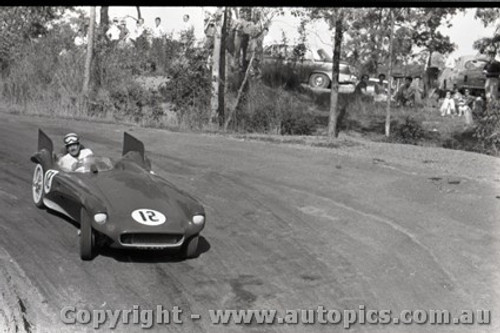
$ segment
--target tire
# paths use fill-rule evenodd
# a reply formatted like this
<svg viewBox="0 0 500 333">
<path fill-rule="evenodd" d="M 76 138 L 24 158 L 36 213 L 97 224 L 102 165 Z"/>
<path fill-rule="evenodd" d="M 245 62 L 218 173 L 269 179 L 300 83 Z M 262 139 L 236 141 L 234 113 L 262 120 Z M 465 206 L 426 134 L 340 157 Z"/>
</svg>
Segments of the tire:
<svg viewBox="0 0 500 333">
<path fill-rule="evenodd" d="M 96 253 L 95 248 L 95 232 L 92 227 L 91 218 L 86 210 L 82 207 L 80 217 L 80 256 L 82 260 L 92 260 L 95 256 Z"/>
<path fill-rule="evenodd" d="M 32 196 L 34 204 L 39 208 L 43 208 L 44 206 L 43 202 L 44 194 L 44 172 L 43 168 L 41 164 L 36 164 L 35 169 L 33 174 L 32 187 Z"/>
<path fill-rule="evenodd" d="M 315 73 L 310 76 L 309 81 L 309 85 L 313 88 L 328 88 L 330 85 L 330 80 L 328 76 L 324 74 L 320 73 Z"/>
<path fill-rule="evenodd" d="M 195 235 L 189 239 L 188 240 L 185 245 L 183 253 L 185 258 L 194 258 L 198 256 L 198 247 L 199 235 Z"/>
</svg>

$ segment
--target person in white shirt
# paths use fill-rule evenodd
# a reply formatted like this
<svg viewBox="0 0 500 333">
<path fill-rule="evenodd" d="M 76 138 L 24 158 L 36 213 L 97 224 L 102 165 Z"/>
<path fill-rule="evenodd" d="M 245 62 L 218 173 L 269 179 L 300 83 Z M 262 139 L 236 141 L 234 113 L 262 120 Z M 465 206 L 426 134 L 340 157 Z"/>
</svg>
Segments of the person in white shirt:
<svg viewBox="0 0 500 333">
<path fill-rule="evenodd" d="M 194 37 L 194 27 L 192 23 L 190 21 L 190 16 L 186 13 L 183 17 L 183 22 L 178 33 L 178 37 L 182 44 L 186 44 L 189 42 L 190 38 Z"/>
<path fill-rule="evenodd" d="M 441 116 L 449 115 L 453 115 L 455 112 L 455 102 L 451 95 L 451 92 L 449 91 L 446 92 L 446 97 L 445 97 L 441 106 L 440 109 Z"/>
<path fill-rule="evenodd" d="M 144 20 L 145 19 L 141 18 L 137 20 L 136 21 L 136 25 L 132 30 L 129 37 L 131 40 L 135 41 L 144 34 L 146 30 L 144 24 Z M 130 16 L 128 16 L 134 19 L 134 20 L 136 19 Z"/>
<path fill-rule="evenodd" d="M 77 35 L 74 39 L 74 42 L 75 46 L 83 46 L 87 45 L 88 41 L 88 39 L 83 29 L 79 29 L 77 33 Z"/>
<path fill-rule="evenodd" d="M 116 18 L 114 18 L 111 25 L 110 26 L 106 33 L 106 37 L 111 41 L 113 42 L 117 42 L 120 38 L 120 35 L 121 31 L 118 27 L 118 19 Z"/>
<path fill-rule="evenodd" d="M 68 133 L 64 138 L 64 142 L 66 149 L 67 153 L 60 158 L 59 158 L 57 162 L 60 168 L 65 171 L 79 171 L 76 169 L 78 162 L 80 162 L 85 158 L 94 154 L 91 149 L 83 148 L 79 141 L 79 136 L 75 133 Z"/>
<path fill-rule="evenodd" d="M 161 26 L 161 19 L 160 17 L 156 17 L 155 20 L 155 25 L 152 29 L 152 38 L 155 39 L 162 39 L 165 35 L 165 33 L 162 27 Z"/>
</svg>

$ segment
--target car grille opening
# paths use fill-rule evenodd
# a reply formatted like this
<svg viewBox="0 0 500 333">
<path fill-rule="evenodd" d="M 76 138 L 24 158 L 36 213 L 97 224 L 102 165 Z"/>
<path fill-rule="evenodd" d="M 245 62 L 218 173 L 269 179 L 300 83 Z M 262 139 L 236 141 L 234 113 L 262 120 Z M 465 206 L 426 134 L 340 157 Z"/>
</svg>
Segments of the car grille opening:
<svg viewBox="0 0 500 333">
<path fill-rule="evenodd" d="M 138 233 L 130 233 L 126 234 L 121 234 L 120 239 L 121 243 L 125 245 L 137 245 L 148 246 L 155 245 L 159 246 L 164 245 L 174 245 L 178 243 L 183 239 L 183 235 L 176 234 Z"/>
</svg>

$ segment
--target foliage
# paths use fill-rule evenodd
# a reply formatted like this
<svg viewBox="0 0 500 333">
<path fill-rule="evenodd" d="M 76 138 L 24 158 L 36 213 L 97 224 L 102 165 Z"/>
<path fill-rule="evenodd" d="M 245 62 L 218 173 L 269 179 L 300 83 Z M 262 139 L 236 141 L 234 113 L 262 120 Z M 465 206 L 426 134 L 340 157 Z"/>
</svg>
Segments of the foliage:
<svg viewBox="0 0 500 333">
<path fill-rule="evenodd" d="M 311 8 L 306 11 L 296 9 L 293 14 L 302 18 L 302 25 L 312 20 L 325 20 L 333 28 L 334 21 L 341 11 L 344 15 L 343 29 L 346 36 L 342 45 L 341 58 L 349 61 L 357 66 L 360 72 L 376 74 L 380 65 L 388 67 L 389 51 L 390 17 L 389 12 L 393 11 L 395 15 L 395 27 L 393 49 L 393 62 L 407 65 L 416 61 L 415 46 L 422 48 L 428 53 L 433 52 L 448 53 L 454 50 L 455 46 L 450 42 L 449 37 L 441 34 L 437 29 L 443 25 L 450 25 L 451 17 L 464 10 L 460 8 L 402 8 L 398 9 L 390 8 L 370 7 L 372 8 Z"/>
<path fill-rule="evenodd" d="M 298 99 L 295 95 L 279 87 L 272 89 L 256 81 L 251 84 L 242 107 L 233 119 L 233 122 L 238 130 L 249 132 L 258 132 L 297 135 L 311 135 L 314 131 L 316 127 L 314 117 L 307 113 L 307 104 Z"/>
<path fill-rule="evenodd" d="M 479 147 L 478 146 L 479 151 L 489 154 L 498 156 L 499 151 L 500 147 L 500 102 L 496 101 L 498 102 L 489 103 L 487 107 L 485 112 L 479 118 L 475 127 L 474 137 L 477 139 Z"/>
<path fill-rule="evenodd" d="M 407 116 L 403 124 L 398 124 L 394 130 L 392 135 L 395 140 L 402 143 L 407 144 L 411 144 L 415 145 L 424 137 L 425 133 L 424 128 L 423 130 L 422 122 L 411 116 Z"/>
<path fill-rule="evenodd" d="M 2 71 L 7 70 L 12 63 L 20 57 L 26 42 L 34 42 L 43 36 L 47 35 L 53 27 L 55 22 L 62 17 L 65 12 L 73 10 L 71 7 L 52 7 L 48 6 L 26 7 L 17 6 L 15 7 L 0 7 L 0 63 Z"/>
</svg>

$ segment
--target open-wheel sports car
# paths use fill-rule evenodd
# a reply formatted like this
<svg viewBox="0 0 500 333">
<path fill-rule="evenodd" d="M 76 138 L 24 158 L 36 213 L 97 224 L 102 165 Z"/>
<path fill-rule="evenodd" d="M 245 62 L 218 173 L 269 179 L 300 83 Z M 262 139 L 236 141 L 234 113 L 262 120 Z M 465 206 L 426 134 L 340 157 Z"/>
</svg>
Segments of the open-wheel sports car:
<svg viewBox="0 0 500 333">
<path fill-rule="evenodd" d="M 143 142 L 124 132 L 123 152 L 121 158 L 114 161 L 107 157 L 92 155 L 81 160 L 75 171 L 64 171 L 57 165 L 57 157 L 53 150 L 53 141 L 39 128 L 38 137 L 38 151 L 30 158 L 35 165 L 32 186 L 32 194 L 35 205 L 40 208 L 44 207 L 62 214 L 77 222 L 80 226 L 80 255 L 83 260 L 92 260 L 102 247 L 145 249 L 170 249 L 176 252 L 182 251 L 183 256 L 189 258 L 197 256 L 199 235 L 205 224 L 205 212 L 203 206 L 195 199 L 152 171 L 150 161 L 145 155 Z"/>
</svg>

